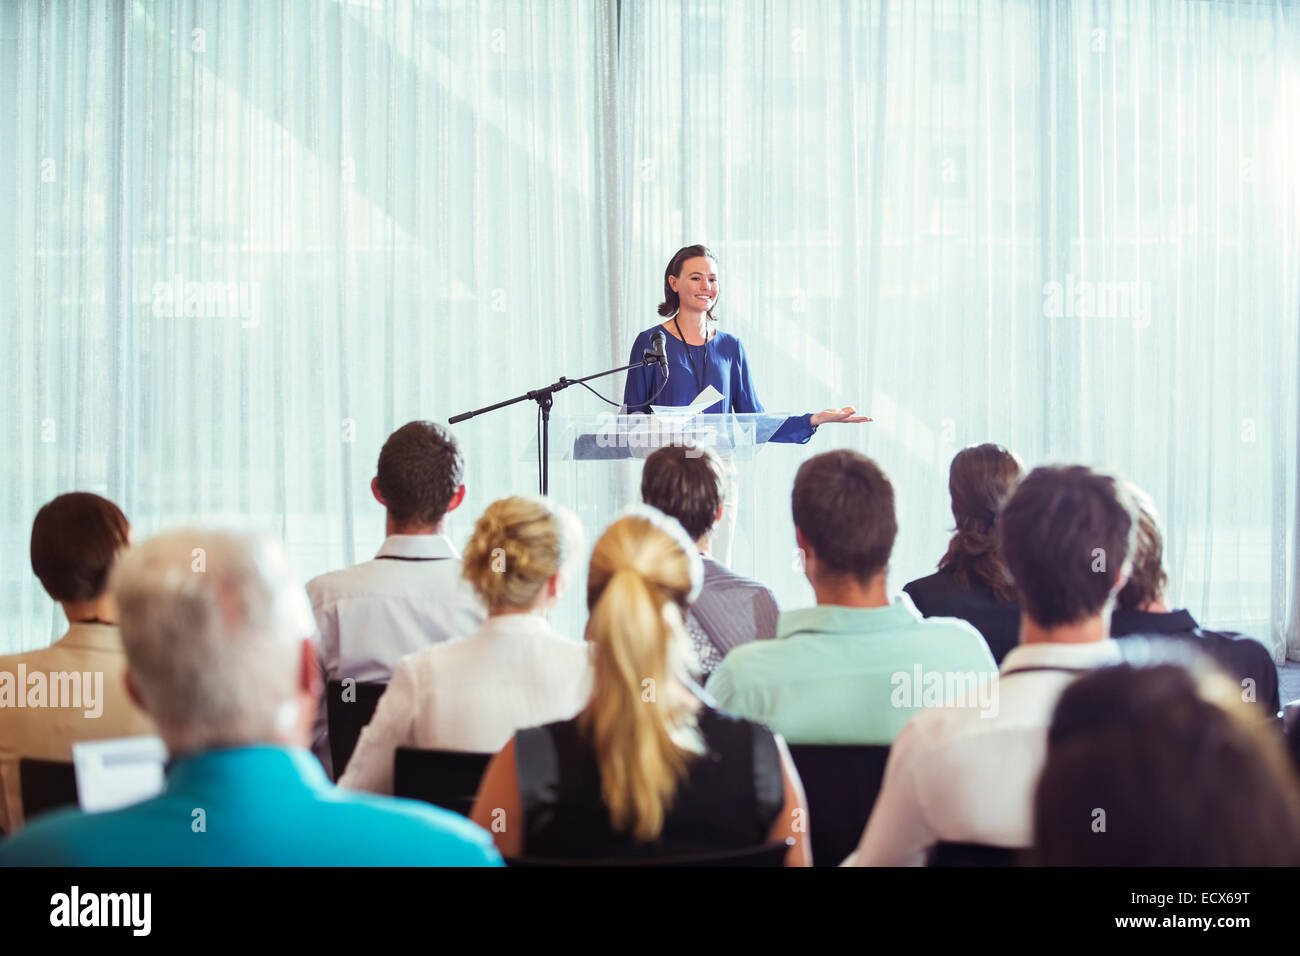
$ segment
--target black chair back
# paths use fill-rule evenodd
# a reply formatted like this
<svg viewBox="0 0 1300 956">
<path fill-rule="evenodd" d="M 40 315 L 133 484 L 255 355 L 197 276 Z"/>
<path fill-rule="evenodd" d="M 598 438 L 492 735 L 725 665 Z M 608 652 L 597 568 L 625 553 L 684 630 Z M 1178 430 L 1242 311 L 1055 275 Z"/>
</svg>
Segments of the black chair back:
<svg viewBox="0 0 1300 956">
<path fill-rule="evenodd" d="M 1288 735 L 1295 732 L 1300 721 L 1300 700 L 1293 700 L 1283 704 L 1278 714 L 1278 719 L 1284 733 Z"/>
<path fill-rule="evenodd" d="M 622 868 L 635 867 L 776 867 L 783 866 L 789 848 L 794 845 L 793 838 L 743 849 L 674 857 L 575 859 L 543 858 L 506 858 L 507 866 L 527 868 L 579 868 L 602 867 Z"/>
<path fill-rule="evenodd" d="M 931 851 L 927 865 L 934 867 L 1007 867 L 1016 866 L 1022 850 L 981 844 L 940 842 Z"/>
<path fill-rule="evenodd" d="M 1278 715 L 1278 720 L 1287 746 L 1298 771 L 1300 769 L 1300 700 L 1293 700 L 1283 705 Z"/>
<path fill-rule="evenodd" d="M 807 802 L 809 832 L 814 867 L 835 867 L 857 847 L 879 792 L 890 748 L 886 746 L 857 745 L 790 745 L 789 750 L 802 782 Z"/>
<path fill-rule="evenodd" d="M 74 766 L 72 762 L 54 761 L 32 758 L 19 758 L 20 791 L 24 821 L 29 821 L 36 815 L 60 808 L 79 805 Z"/>
<path fill-rule="evenodd" d="M 329 681 L 327 689 L 327 715 L 329 743 L 335 781 L 341 777 L 354 750 L 362 730 L 368 724 L 387 685 L 382 682 L 350 682 L 346 689 L 343 681 Z"/>
<path fill-rule="evenodd" d="M 394 769 L 394 795 L 420 800 L 468 817 L 484 772 L 494 754 L 467 752 L 428 750 L 404 747 L 396 749 Z"/>
</svg>

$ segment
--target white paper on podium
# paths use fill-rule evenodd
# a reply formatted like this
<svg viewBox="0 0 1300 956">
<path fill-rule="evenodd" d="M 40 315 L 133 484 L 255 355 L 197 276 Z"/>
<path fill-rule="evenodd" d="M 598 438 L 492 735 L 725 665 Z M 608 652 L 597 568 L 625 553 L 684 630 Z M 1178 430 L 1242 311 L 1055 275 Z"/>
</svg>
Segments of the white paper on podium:
<svg viewBox="0 0 1300 956">
<path fill-rule="evenodd" d="M 717 391 L 714 386 L 708 385 L 690 405 L 683 407 L 650 405 L 652 411 L 657 415 L 675 418 L 688 419 L 723 399 L 723 395 Z"/>
</svg>

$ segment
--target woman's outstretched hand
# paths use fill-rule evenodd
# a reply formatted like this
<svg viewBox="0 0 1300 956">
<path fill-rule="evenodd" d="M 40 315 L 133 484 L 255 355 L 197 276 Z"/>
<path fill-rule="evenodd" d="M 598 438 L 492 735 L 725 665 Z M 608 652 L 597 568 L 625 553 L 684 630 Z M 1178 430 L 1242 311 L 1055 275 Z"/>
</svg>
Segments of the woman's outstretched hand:
<svg viewBox="0 0 1300 956">
<path fill-rule="evenodd" d="M 813 427 L 829 423 L 857 423 L 873 421 L 870 417 L 857 415 L 854 407 L 850 406 L 827 409 L 811 416 L 810 423 Z"/>
</svg>

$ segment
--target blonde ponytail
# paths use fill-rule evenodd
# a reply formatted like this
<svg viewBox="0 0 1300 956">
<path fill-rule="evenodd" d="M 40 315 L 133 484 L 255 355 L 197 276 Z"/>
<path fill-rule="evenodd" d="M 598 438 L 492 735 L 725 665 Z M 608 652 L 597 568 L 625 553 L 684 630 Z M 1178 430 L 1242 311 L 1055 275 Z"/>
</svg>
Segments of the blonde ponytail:
<svg viewBox="0 0 1300 956">
<path fill-rule="evenodd" d="M 578 721 L 593 745 L 600 774 L 602 793 L 614 828 L 646 843 L 658 837 L 691 758 L 704 751 L 695 722 L 696 702 L 679 682 L 687 645 L 683 613 L 697 594 L 701 575 L 698 555 L 678 525 L 646 507 L 611 525 L 594 547 L 589 578 L 587 639 L 593 648 L 593 694 Z"/>
</svg>

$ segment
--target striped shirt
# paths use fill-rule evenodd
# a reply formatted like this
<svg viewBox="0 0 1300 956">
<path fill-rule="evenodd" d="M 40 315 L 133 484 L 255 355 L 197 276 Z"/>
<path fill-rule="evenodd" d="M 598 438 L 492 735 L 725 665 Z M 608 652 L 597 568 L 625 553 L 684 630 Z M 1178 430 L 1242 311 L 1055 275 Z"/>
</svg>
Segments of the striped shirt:
<svg viewBox="0 0 1300 956">
<path fill-rule="evenodd" d="M 731 650 L 750 641 L 775 637 L 780 610 L 771 591 L 758 582 L 738 574 L 710 557 L 702 556 L 704 572 L 702 591 L 688 614 L 687 627 L 699 664 L 700 681 L 706 680 Z"/>
</svg>

